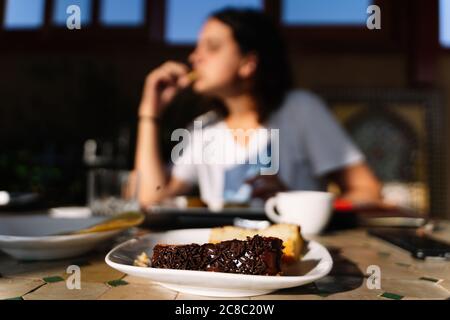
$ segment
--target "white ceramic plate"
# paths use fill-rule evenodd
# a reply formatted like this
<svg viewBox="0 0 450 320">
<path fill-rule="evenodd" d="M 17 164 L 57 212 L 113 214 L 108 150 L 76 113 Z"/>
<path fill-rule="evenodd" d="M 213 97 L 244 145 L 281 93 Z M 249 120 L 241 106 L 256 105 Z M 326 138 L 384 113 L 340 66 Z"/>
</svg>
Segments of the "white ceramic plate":
<svg viewBox="0 0 450 320">
<path fill-rule="evenodd" d="M 306 252 L 302 260 L 283 269 L 285 276 L 263 276 L 197 271 L 134 267 L 133 262 L 137 255 L 144 251 L 151 257 L 153 247 L 157 244 L 178 244 L 197 243 L 202 244 L 208 242 L 210 229 L 189 229 L 150 234 L 137 239 L 130 240 L 118 246 L 108 253 L 105 260 L 108 265 L 124 273 L 134 276 L 150 279 L 157 282 L 163 286 L 176 291 L 198 295 L 220 297 L 241 297 L 263 295 L 280 289 L 300 286 L 317 280 L 327 275 L 331 270 L 333 262 L 329 252 L 319 243 L 312 241 L 308 243 Z"/>
<path fill-rule="evenodd" d="M 48 260 L 68 258 L 80 255 L 93 249 L 100 243 L 117 235 L 121 230 L 117 230 L 77 235 L 52 236 L 52 234 L 76 230 L 86 227 L 88 227 L 106 218 L 97 218 L 59 219 L 50 217 L 49 215 L 40 215 L 24 216 L 0 216 L 0 249 L 10 255 L 21 260 Z"/>
</svg>

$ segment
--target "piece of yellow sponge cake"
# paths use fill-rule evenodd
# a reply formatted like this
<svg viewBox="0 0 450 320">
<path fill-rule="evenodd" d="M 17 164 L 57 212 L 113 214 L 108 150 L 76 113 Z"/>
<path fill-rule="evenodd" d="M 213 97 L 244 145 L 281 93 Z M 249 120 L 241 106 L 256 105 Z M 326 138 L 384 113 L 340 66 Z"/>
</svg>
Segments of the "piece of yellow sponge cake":
<svg viewBox="0 0 450 320">
<path fill-rule="evenodd" d="M 228 240 L 246 240 L 247 237 L 253 237 L 258 234 L 258 235 L 266 237 L 275 237 L 281 239 L 283 242 L 283 254 L 282 261 L 288 263 L 298 261 L 302 252 L 304 241 L 301 235 L 300 228 L 298 225 L 290 224 L 275 224 L 265 229 L 249 229 L 231 226 L 227 226 L 218 228 L 213 228 L 210 233 L 209 242 L 213 243 L 217 243 Z"/>
</svg>

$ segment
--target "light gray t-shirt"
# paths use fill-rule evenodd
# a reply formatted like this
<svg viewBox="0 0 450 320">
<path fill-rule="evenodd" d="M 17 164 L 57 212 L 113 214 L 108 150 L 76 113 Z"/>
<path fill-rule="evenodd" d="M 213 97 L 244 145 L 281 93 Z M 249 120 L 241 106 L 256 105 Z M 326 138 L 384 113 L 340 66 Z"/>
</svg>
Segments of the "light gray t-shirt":
<svg viewBox="0 0 450 320">
<path fill-rule="evenodd" d="M 337 122 L 322 100 L 311 92 L 303 90 L 296 90 L 289 93 L 280 109 L 273 113 L 265 125 L 252 133 L 247 148 L 236 142 L 223 119 L 217 119 L 210 113 L 198 118 L 195 126 L 188 141 L 183 140 L 184 150 L 172 157 L 175 163 L 172 169 L 172 176 L 187 183 L 199 185 L 202 200 L 207 203 L 216 202 L 240 202 L 248 191 L 243 186 L 246 179 L 262 172 L 260 168 L 266 168 L 267 172 L 275 170 L 281 180 L 292 190 L 323 190 L 325 186 L 320 178 L 330 172 L 364 161 L 364 156 Z"/>
</svg>

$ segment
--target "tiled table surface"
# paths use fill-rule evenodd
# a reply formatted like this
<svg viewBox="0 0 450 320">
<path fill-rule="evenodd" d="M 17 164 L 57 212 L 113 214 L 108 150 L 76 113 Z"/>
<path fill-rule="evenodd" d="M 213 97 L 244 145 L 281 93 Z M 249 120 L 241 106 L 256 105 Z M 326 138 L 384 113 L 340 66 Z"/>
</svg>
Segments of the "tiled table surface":
<svg viewBox="0 0 450 320">
<path fill-rule="evenodd" d="M 312 284 L 295 288 L 277 291 L 269 295 L 247 298 L 252 300 L 273 299 L 291 300 L 304 299 L 385 299 L 450 299 L 450 262 L 433 260 L 420 261 L 412 258 L 409 253 L 387 243 L 367 235 L 366 230 L 358 229 L 338 232 L 321 236 L 315 239 L 327 247 L 333 257 L 334 267 L 329 275 Z M 0 252 L 0 299 L 22 299 L 26 300 L 59 299 L 173 299 L 179 300 L 200 299 L 211 299 L 207 297 L 187 295 L 166 289 L 148 280 L 128 276 L 107 266 L 104 261 L 105 253 L 116 243 L 110 243 L 97 251 L 85 256 L 74 259 L 50 262 L 19 262 Z M 68 290 L 66 282 L 70 274 L 66 272 L 69 265 L 78 265 L 81 269 L 81 289 Z M 379 266 L 381 271 L 381 289 L 369 289 L 367 268 L 372 265 Z M 450 242 L 450 222 L 446 222 L 432 235 Z"/>
</svg>

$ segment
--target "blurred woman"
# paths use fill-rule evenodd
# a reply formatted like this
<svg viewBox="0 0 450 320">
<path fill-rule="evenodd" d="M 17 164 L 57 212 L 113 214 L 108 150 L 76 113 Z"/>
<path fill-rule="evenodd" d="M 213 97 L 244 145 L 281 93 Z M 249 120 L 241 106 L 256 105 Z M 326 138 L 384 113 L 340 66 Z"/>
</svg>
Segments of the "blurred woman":
<svg viewBox="0 0 450 320">
<path fill-rule="evenodd" d="M 283 42 L 277 29 L 265 15 L 252 10 L 226 9 L 211 15 L 202 28 L 196 47 L 189 58 L 192 68 L 178 62 L 168 61 L 147 76 L 139 111 L 138 138 L 135 165 L 140 177 L 139 199 L 142 205 L 149 205 L 169 197 L 186 194 L 194 185 L 199 184 L 202 200 L 209 204 L 218 201 L 224 203 L 245 201 L 245 186 L 251 186 L 251 197 L 265 199 L 279 191 L 288 190 L 324 190 L 330 181 L 334 181 L 340 188 L 343 198 L 359 202 L 377 202 L 380 197 L 380 184 L 366 163 L 362 154 L 335 120 L 321 99 L 310 92 L 302 90 L 292 90 L 292 80 Z M 158 142 L 159 115 L 178 91 L 189 86 L 200 95 L 215 98 L 221 102 L 221 107 L 200 118 L 202 134 L 193 133 L 192 138 L 174 163 L 170 172 L 166 172 L 166 165 L 162 162 Z M 240 161 L 269 147 L 274 154 L 269 154 L 272 160 L 279 156 L 276 172 L 262 175 L 260 170 L 264 165 Z M 267 140 L 267 130 L 278 129 L 278 140 Z M 205 161 L 205 153 L 211 153 L 211 147 L 216 147 L 214 158 L 219 161 Z M 235 134 L 243 131 L 253 133 L 242 139 Z M 227 161 L 231 154 L 239 161 L 234 164 Z M 211 132 L 226 132 L 220 136 Z"/>
</svg>

